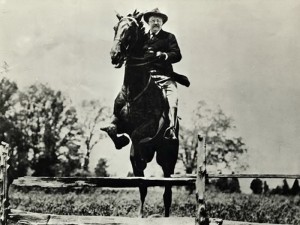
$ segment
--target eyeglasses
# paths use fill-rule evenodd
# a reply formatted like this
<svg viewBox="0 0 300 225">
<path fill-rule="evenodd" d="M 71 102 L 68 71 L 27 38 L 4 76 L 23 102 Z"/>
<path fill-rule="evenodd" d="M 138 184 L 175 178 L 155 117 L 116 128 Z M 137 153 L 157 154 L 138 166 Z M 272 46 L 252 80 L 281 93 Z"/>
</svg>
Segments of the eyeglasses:
<svg viewBox="0 0 300 225">
<path fill-rule="evenodd" d="M 157 22 L 158 23 L 162 23 L 162 19 L 158 18 L 156 19 L 150 19 L 149 21 L 150 23 L 154 23 Z"/>
</svg>

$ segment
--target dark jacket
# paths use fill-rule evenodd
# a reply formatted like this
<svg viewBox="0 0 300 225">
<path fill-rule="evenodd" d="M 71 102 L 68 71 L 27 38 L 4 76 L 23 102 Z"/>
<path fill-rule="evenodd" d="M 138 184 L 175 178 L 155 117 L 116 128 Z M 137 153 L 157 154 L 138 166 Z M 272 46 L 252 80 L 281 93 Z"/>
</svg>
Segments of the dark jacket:
<svg viewBox="0 0 300 225">
<path fill-rule="evenodd" d="M 151 39 L 150 40 L 150 35 L 148 32 L 144 47 L 145 52 L 147 55 L 147 51 L 152 50 L 154 51 L 154 54 L 159 51 L 166 53 L 167 53 L 168 57 L 167 60 L 163 59 L 158 60 L 151 64 L 150 69 L 152 70 L 156 70 L 163 73 L 163 74 L 168 75 L 172 73 L 173 69 L 172 64 L 180 61 L 182 57 L 181 54 L 177 41 L 174 35 L 171 33 L 161 30 L 156 36 Z"/>
</svg>

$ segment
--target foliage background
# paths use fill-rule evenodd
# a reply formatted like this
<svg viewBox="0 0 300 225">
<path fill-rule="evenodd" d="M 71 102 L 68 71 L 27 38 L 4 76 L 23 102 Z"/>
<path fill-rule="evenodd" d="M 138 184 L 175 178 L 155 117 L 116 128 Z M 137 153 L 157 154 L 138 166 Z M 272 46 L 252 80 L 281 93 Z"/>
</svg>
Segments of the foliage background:
<svg viewBox="0 0 300 225">
<path fill-rule="evenodd" d="M 287 1 L 228 1 L 216 2 L 191 0 L 188 5 L 183 1 L 137 1 L 133 0 L 128 3 L 117 1 L 89 1 L 88 5 L 80 1 L 68 1 L 60 2 L 57 8 L 57 1 L 45 1 L 29 0 L 25 2 L 2 0 L 1 4 L 0 25 L 3 30 L 0 35 L 1 49 L 0 54 L 1 66 L 0 75 L 7 77 L 17 83 L 11 83 L 6 80 L 1 80 L 0 117 L 0 139 L 9 142 L 13 148 L 12 162 L 16 176 L 37 172 L 34 168 L 45 169 L 41 165 L 48 164 L 45 174 L 50 175 L 57 174 L 62 175 L 79 174 L 86 149 L 78 148 L 77 136 L 67 135 L 69 141 L 61 142 L 63 135 L 52 127 L 51 117 L 43 112 L 44 108 L 35 106 L 38 95 L 43 88 L 49 95 L 53 104 L 63 105 L 66 99 L 69 114 L 60 114 L 76 120 L 77 114 L 73 104 L 81 105 L 82 100 L 91 99 L 99 99 L 104 96 L 108 98 L 108 102 L 112 102 L 118 91 L 122 81 L 123 70 L 116 71 L 111 65 L 108 55 L 112 40 L 112 28 L 117 21 L 113 19 L 114 9 L 124 15 L 133 11 L 132 5 L 143 11 L 158 7 L 171 18 L 164 28 L 175 33 L 181 46 L 184 59 L 175 66 L 176 71 L 187 74 L 193 83 L 189 89 L 179 89 L 181 99 L 180 114 L 185 122 L 191 117 L 192 107 L 197 105 L 199 98 L 220 105 L 222 110 L 234 118 L 238 127 L 237 134 L 232 139 L 235 146 L 240 146 L 245 150 L 243 143 L 247 143 L 247 150 L 250 154 L 249 165 L 251 165 L 249 172 L 298 173 L 299 144 L 299 75 L 300 48 L 299 17 L 299 2 L 295 0 Z M 101 151 L 90 151 L 99 154 L 90 156 L 97 162 L 104 154 L 104 149 L 109 151 L 119 165 L 126 156 L 126 152 L 120 154 L 122 159 L 118 162 L 109 143 L 102 143 Z M 17 85 L 31 103 L 12 109 L 18 99 L 15 94 L 18 90 Z M 43 132 L 36 130 L 36 116 L 30 117 L 32 113 L 44 114 Z M 269 207 L 270 212 L 284 200 L 280 200 Z M 217 135 L 218 140 L 229 140 L 228 136 Z M 72 165 L 70 170 L 63 170 L 62 165 L 66 166 Z M 182 158 L 194 158 L 189 156 L 182 151 Z M 280 213 L 275 210 L 272 216 L 276 217 Z M 65 148 L 58 148 L 59 143 L 63 143 Z M 40 88 L 35 92 L 36 81 Z M 280 209 L 288 215 L 284 207 Z M 191 36 L 191 25 L 194 32 Z M 218 153 L 212 156 L 218 158 Z M 288 198 L 291 203 L 295 200 Z M 31 105 L 28 110 L 25 106 Z M 113 160 L 108 161 L 113 165 Z"/>
<path fill-rule="evenodd" d="M 110 107 L 123 81 L 123 69 L 117 70 L 111 66 L 109 54 L 112 42 L 113 28 L 117 21 L 114 10 L 125 16 L 136 8 L 143 12 L 157 7 L 169 16 L 169 21 L 164 25 L 164 29 L 175 34 L 181 48 L 183 57 L 182 62 L 174 64 L 175 71 L 188 75 L 192 85 L 187 89 L 179 86 L 179 113 L 183 122 L 189 120 L 194 106 L 203 98 L 208 104 L 219 105 L 224 112 L 235 120 L 237 137 L 241 136 L 247 145 L 249 156 L 249 172 L 280 173 L 299 173 L 299 162 L 294 160 L 299 158 L 298 143 L 300 119 L 300 108 L 298 103 L 300 96 L 299 82 L 300 60 L 299 48 L 300 33 L 299 0 L 282 1 L 278 0 L 266 1 L 255 0 L 251 1 L 206 1 L 190 0 L 188 4 L 181 0 L 150 1 L 146 0 L 131 0 L 124 2 L 119 0 L 87 1 L 83 0 L 71 1 L 47 1 L 29 0 L 25 1 L 11 0 L 2 0 L 0 18 L 0 47 L 0 76 L 6 76 L 16 82 L 21 90 L 37 82 L 42 83 L 61 91 L 75 104 L 80 105 L 83 100 L 107 98 Z M 113 149 L 109 142 L 101 142 L 103 146 L 96 157 L 100 158 L 104 149 Z"/>
</svg>

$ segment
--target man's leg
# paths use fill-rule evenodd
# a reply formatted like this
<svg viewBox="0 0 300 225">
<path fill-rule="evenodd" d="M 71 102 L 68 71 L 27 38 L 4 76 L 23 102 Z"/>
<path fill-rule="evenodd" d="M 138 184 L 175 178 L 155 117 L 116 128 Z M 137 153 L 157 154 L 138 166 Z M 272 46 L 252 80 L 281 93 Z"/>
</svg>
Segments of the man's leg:
<svg viewBox="0 0 300 225">
<path fill-rule="evenodd" d="M 166 131 L 165 136 L 167 139 L 171 139 L 176 140 L 177 138 L 175 133 L 177 121 L 178 100 L 177 89 L 177 85 L 175 81 L 170 80 L 165 83 L 164 87 L 168 101 L 169 105 L 169 113 L 170 125 L 168 129 Z"/>
</svg>

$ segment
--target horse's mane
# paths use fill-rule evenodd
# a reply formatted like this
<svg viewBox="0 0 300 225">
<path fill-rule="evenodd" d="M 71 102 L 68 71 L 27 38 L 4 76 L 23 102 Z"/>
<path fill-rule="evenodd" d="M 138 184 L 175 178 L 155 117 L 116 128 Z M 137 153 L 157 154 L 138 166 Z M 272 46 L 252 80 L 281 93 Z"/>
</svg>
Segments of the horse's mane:
<svg viewBox="0 0 300 225">
<path fill-rule="evenodd" d="M 140 34 L 143 35 L 145 34 L 145 31 L 144 22 L 142 21 L 143 13 L 141 13 L 136 10 L 131 14 L 126 15 L 129 17 L 131 17 L 135 18 L 138 23 L 139 31 Z"/>
</svg>

